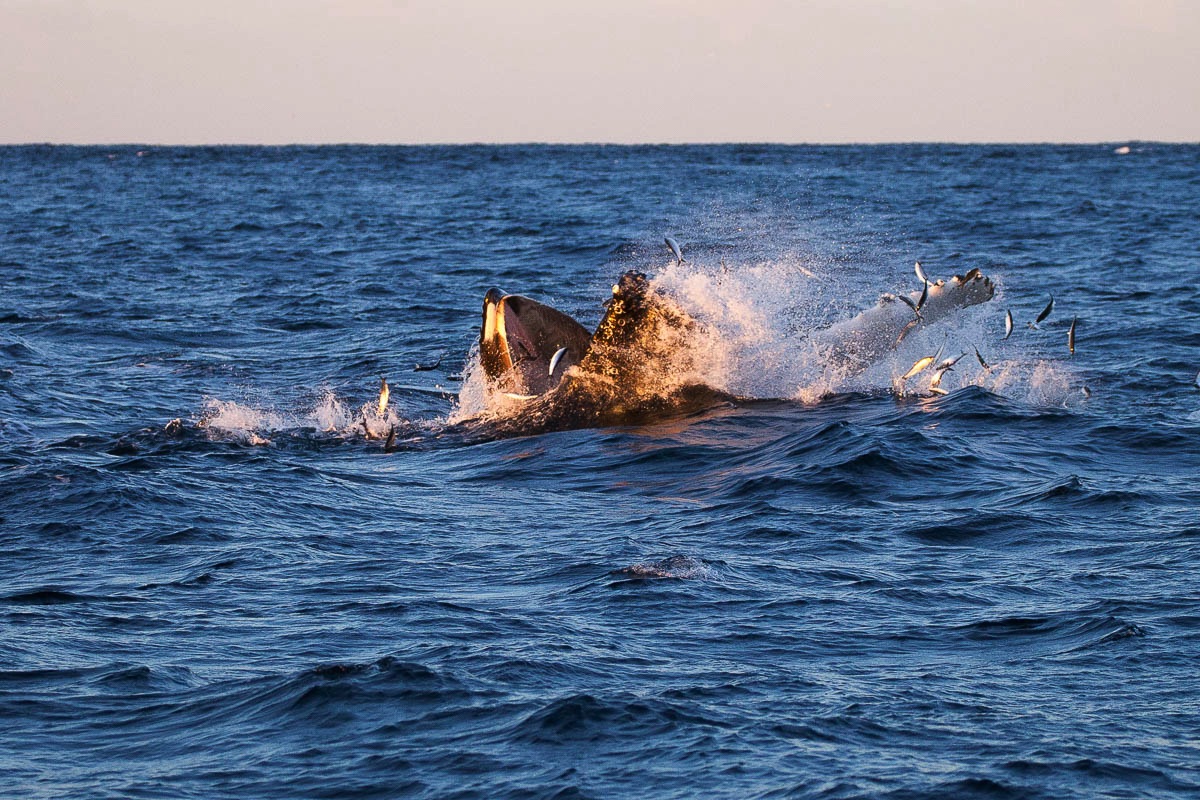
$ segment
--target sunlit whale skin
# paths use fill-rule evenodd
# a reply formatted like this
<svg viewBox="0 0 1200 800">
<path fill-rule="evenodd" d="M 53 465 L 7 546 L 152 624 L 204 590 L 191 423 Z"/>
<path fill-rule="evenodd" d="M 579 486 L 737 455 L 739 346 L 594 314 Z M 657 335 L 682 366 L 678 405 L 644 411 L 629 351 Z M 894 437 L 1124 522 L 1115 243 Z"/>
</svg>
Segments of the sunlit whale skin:
<svg viewBox="0 0 1200 800">
<path fill-rule="evenodd" d="M 615 286 L 594 335 L 565 314 L 526 298 L 489 291 L 484 302 L 484 318 L 481 333 L 481 365 L 492 389 L 521 404 L 518 413 L 493 421 L 493 427 L 512 432 L 641 423 L 707 408 L 732 397 L 700 382 L 675 377 L 689 372 L 690 360 L 688 341 L 694 322 L 678 305 L 652 287 L 644 274 L 632 271 L 625 273 Z M 560 346 L 568 347 L 552 375 L 548 366 Z"/>
<path fill-rule="evenodd" d="M 703 354 L 695 345 L 697 323 L 679 304 L 653 286 L 644 274 L 629 270 L 615 286 L 594 335 L 568 315 L 531 299 L 490 290 L 484 298 L 479 358 L 490 387 L 520 405 L 514 413 L 502 415 L 496 425 L 508 432 L 644 423 L 659 418 L 695 412 L 738 398 L 703 384 Z M 917 327 L 932 324 L 961 308 L 988 301 L 995 294 L 992 282 L 975 269 L 965 275 L 929 284 L 908 296 L 908 304 L 886 295 L 875 307 L 812 335 L 828 364 L 846 374 L 862 371 L 893 350 Z M 917 302 L 922 293 L 925 297 L 918 312 Z M 552 360 L 565 347 L 553 369 Z"/>
</svg>

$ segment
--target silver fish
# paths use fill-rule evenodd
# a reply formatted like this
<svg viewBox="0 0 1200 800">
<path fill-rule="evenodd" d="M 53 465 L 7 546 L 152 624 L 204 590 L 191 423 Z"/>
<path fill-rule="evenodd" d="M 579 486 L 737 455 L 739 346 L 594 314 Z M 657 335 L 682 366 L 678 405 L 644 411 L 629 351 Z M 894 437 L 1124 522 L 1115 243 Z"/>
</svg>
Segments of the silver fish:
<svg viewBox="0 0 1200 800">
<path fill-rule="evenodd" d="M 929 283 L 928 279 L 922 267 L 921 263 L 918 260 L 915 264 L 914 268 L 917 278 L 923 283 Z"/>
<path fill-rule="evenodd" d="M 665 238 L 665 242 L 676 259 L 679 264 L 685 263 L 685 260 L 682 255 L 681 249 L 677 242 L 674 238 L 667 236 Z"/>
<path fill-rule="evenodd" d="M 558 363 L 567 351 L 567 347 L 560 347 L 553 355 L 550 361 L 549 366 L 548 375 L 552 376 Z"/>
<path fill-rule="evenodd" d="M 1074 317 L 1068 332 L 1068 345 L 1069 351 L 1072 356 L 1075 352 L 1076 336 L 1076 329 L 1077 317 Z"/>
<path fill-rule="evenodd" d="M 975 352 L 978 361 L 981 367 L 986 371 L 990 371 L 990 366 L 984 359 L 976 347 Z"/>
<path fill-rule="evenodd" d="M 1049 316 L 1053 309 L 1054 303 L 1054 299 L 1051 294 L 1047 305 L 1031 325 L 1031 327 L 1035 328 Z"/>
<path fill-rule="evenodd" d="M 924 283 L 922 293 L 916 305 L 916 310 L 919 311 L 924 305 L 928 297 L 929 281 L 926 279 Z"/>
<path fill-rule="evenodd" d="M 952 369 L 955 364 L 967 353 L 964 351 L 956 356 L 943 361 L 937 365 L 936 369 L 943 372 Z"/>
<path fill-rule="evenodd" d="M 892 347 L 898 347 L 910 331 L 919 324 L 920 320 L 918 319 L 913 319 L 902 328 Z"/>
<path fill-rule="evenodd" d="M 917 359 L 905 374 L 900 375 L 900 380 L 908 380 L 918 373 L 922 372 L 924 368 L 934 363 L 934 356 L 927 355 L 922 359 Z"/>
<path fill-rule="evenodd" d="M 1013 328 L 1013 320 L 1011 310 L 1006 310 L 1005 315 L 1005 334 L 1003 338 L 1006 340 L 1011 335 Z"/>
<path fill-rule="evenodd" d="M 940 354 L 940 349 L 937 354 L 930 356 L 923 357 L 917 360 L 908 371 L 899 380 L 904 381 L 915 376 L 930 366 L 937 359 Z"/>
<path fill-rule="evenodd" d="M 381 377 L 381 386 L 378 401 L 378 415 L 383 416 L 385 412 L 390 394 L 390 390 L 385 377 Z"/>
</svg>

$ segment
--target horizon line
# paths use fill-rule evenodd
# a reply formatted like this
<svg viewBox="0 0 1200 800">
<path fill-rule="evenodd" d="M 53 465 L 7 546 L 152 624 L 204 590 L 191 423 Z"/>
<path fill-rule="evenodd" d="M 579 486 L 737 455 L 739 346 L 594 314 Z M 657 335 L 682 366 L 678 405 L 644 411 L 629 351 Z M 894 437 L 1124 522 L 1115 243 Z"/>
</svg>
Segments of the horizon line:
<svg viewBox="0 0 1200 800">
<path fill-rule="evenodd" d="M 771 140 L 657 141 L 636 142 L 591 140 L 569 141 L 537 140 L 489 141 L 478 140 L 409 142 L 395 141 L 305 141 L 251 142 L 225 141 L 202 142 L 100 141 L 96 142 L 42 141 L 0 142 L 0 147 L 148 147 L 171 148 L 200 147 L 495 147 L 688 147 L 721 146 L 838 147 L 890 146 L 1049 146 L 1169 145 L 1198 145 L 1200 140 L 1140 139 L 1139 138 L 1103 140 L 897 140 L 875 141 L 778 141 Z"/>
</svg>

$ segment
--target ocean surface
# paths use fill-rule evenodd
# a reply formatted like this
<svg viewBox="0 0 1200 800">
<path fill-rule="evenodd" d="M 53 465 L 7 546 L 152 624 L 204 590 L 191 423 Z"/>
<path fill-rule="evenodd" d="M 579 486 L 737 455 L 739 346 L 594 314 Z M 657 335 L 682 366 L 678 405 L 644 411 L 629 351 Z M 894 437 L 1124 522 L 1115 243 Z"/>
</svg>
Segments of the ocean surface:
<svg viewBox="0 0 1200 800">
<path fill-rule="evenodd" d="M 1180 798 L 1200 795 L 1200 145 L 1117 143 L 1087 146 L 912 146 L 0 147 L 0 796 L 7 798 Z M 482 297 L 491 286 L 553 304 L 593 328 L 615 279 L 641 269 L 713 332 L 701 378 L 740 400 L 635 426 L 506 435 L 496 429 L 476 361 Z M 998 283 L 995 299 L 914 334 L 868 372 L 850 376 L 827 371 L 809 335 L 892 294 L 919 290 L 914 261 L 935 281 L 977 267 Z M 965 354 L 933 393 L 931 370 L 900 380 L 920 357 Z M 679 240 L 686 262 L 675 264 L 663 237 Z M 378 409 L 381 376 L 391 397 Z"/>
</svg>

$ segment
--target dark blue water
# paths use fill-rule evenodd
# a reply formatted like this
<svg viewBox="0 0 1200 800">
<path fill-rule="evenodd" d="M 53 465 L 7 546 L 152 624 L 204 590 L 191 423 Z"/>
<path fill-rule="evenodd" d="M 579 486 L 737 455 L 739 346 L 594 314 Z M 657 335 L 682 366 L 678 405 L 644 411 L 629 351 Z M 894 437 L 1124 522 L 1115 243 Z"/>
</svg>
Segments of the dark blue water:
<svg viewBox="0 0 1200 800">
<path fill-rule="evenodd" d="M 28 798 L 411 797 L 1194 797 L 1200 790 L 1200 249 L 1200 147 L 1143 144 L 1120 156 L 1112 146 L 185 148 L 0 147 L 0 796 Z M 474 350 L 482 294 L 493 285 L 552 303 L 594 326 L 614 278 L 640 268 L 728 334 L 708 380 L 747 400 L 637 426 L 497 437 L 481 421 Z M 1000 285 L 997 299 L 915 339 L 863 377 L 831 379 L 802 344 L 808 332 L 872 304 L 880 292 L 913 290 L 915 259 L 935 278 L 979 267 Z M 977 349 L 946 376 L 944 397 L 895 379 L 933 348 Z M 393 387 L 387 417 L 400 430 L 395 453 L 363 435 L 360 408 L 374 404 L 381 374 Z M 671 267 L 662 236 L 679 238 L 691 264 Z M 1055 310 L 1037 331 L 1026 326 L 1054 294 Z M 1003 309 L 1012 309 L 1017 329 L 1004 341 Z M 1067 352 L 1066 330 L 1077 317 L 1077 352 Z"/>
</svg>

